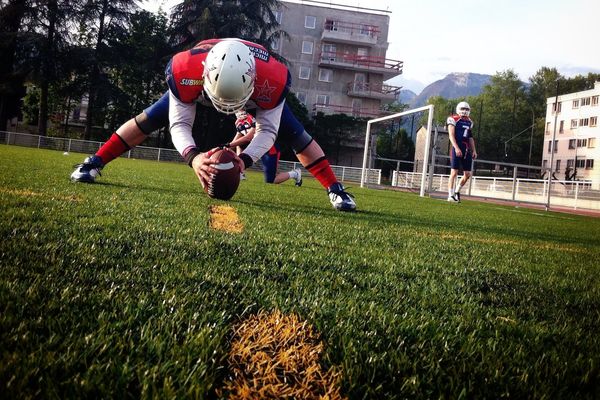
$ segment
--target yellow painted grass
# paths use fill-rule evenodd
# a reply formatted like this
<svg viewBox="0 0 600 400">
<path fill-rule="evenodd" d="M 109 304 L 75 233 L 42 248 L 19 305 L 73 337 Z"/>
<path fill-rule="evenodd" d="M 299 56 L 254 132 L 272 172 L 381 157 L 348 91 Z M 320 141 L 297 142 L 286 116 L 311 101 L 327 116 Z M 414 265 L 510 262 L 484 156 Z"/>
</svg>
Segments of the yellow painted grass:
<svg viewBox="0 0 600 400">
<path fill-rule="evenodd" d="M 238 216 L 238 215 L 235 209 L 229 206 L 219 205 L 212 205 L 210 208 L 210 219 L 209 226 L 213 229 L 230 233 L 241 233 L 244 227 Z"/>
<path fill-rule="evenodd" d="M 0 193 L 5 194 L 21 197 L 40 197 L 47 198 L 53 200 L 57 200 L 77 202 L 81 201 L 81 198 L 75 195 L 66 196 L 58 195 L 51 193 L 35 192 L 27 189 L 18 190 L 14 189 L 0 188 Z"/>
<path fill-rule="evenodd" d="M 268 313 L 263 311 L 243 321 L 234 328 L 232 343 L 228 359 L 229 373 L 222 388 L 216 391 L 219 398 L 244 399 L 342 399 L 339 386 L 341 374 L 334 366 L 325 372 L 319 362 L 324 347 L 313 327 L 294 314 L 284 315 L 279 311 Z"/>
</svg>

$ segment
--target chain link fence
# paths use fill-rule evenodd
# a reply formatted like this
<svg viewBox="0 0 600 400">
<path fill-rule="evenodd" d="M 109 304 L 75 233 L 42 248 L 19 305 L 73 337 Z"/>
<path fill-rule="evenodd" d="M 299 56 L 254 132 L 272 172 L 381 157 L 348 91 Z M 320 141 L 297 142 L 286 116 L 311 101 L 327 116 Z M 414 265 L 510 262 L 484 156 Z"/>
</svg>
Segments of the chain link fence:
<svg viewBox="0 0 600 400">
<path fill-rule="evenodd" d="M 104 142 L 54 137 L 50 137 L 20 133 L 0 131 L 0 143 L 11 145 L 78 153 L 95 154 Z M 121 157 L 139 159 L 172 162 L 185 162 L 177 150 L 160 148 L 138 146 L 121 155 Z M 332 169 L 341 182 L 360 182 L 362 169 L 357 167 L 352 167 L 332 165 Z M 285 161 L 279 161 L 279 171 L 288 171 L 297 168 L 302 169 L 304 174 L 310 174 L 302 166 L 299 162 Z M 369 169 L 367 172 L 368 182 L 374 184 L 381 184 L 381 169 Z M 262 170 L 262 165 L 260 160 L 250 168 L 256 170 Z"/>
</svg>

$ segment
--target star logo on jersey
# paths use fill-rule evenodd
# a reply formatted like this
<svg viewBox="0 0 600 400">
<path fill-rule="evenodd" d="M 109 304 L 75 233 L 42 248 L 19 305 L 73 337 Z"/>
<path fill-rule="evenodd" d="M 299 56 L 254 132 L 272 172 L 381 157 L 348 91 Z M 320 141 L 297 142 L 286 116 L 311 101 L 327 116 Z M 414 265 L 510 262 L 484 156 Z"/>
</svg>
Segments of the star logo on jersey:
<svg viewBox="0 0 600 400">
<path fill-rule="evenodd" d="M 276 86 L 270 86 L 268 80 L 265 80 L 262 85 L 256 85 L 254 89 L 258 91 L 257 92 L 256 100 L 263 102 L 270 103 L 272 100 L 272 95 L 275 90 L 276 90 Z"/>
</svg>

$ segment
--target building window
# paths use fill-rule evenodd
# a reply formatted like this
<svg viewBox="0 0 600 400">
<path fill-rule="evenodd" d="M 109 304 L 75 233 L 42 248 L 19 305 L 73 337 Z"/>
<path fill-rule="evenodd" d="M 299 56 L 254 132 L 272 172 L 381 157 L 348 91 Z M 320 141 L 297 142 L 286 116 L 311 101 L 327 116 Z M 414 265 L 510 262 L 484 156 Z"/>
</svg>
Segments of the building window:
<svg viewBox="0 0 600 400">
<path fill-rule="evenodd" d="M 309 41 L 303 41 L 302 44 L 302 53 L 305 54 L 313 54 L 313 42 Z"/>
<path fill-rule="evenodd" d="M 591 98 L 589 97 L 585 97 L 587 98 L 582 98 L 581 101 L 581 106 L 587 106 L 591 104 Z"/>
<path fill-rule="evenodd" d="M 590 117 L 590 121 L 589 126 L 593 127 L 597 126 L 597 116 L 593 116 L 595 117 Z"/>
<path fill-rule="evenodd" d="M 559 133 L 562 133 L 560 134 L 564 133 L 564 120 L 561 120 L 560 122 L 559 129 Z"/>
<path fill-rule="evenodd" d="M 591 97 L 591 105 L 593 106 L 597 106 L 599 103 L 599 97 L 598 95 Z"/>
<path fill-rule="evenodd" d="M 561 108 L 562 102 L 558 102 L 558 110 L 557 109 L 557 103 L 553 103 L 552 107 L 552 111 L 553 113 L 559 111 L 557 112 L 559 113 L 561 112 Z"/>
<path fill-rule="evenodd" d="M 594 159 L 588 159 L 586 160 L 585 161 L 585 168 L 588 169 L 593 169 L 594 165 Z"/>
<path fill-rule="evenodd" d="M 589 138 L 588 141 L 588 143 L 587 147 L 590 148 L 595 148 L 595 144 L 596 138 Z"/>
<path fill-rule="evenodd" d="M 546 125 L 546 127 L 545 134 L 549 134 L 550 132 L 551 122 L 547 122 Z"/>
<path fill-rule="evenodd" d="M 302 66 L 300 66 L 299 71 L 299 79 L 305 80 L 309 80 L 310 79 L 311 69 L 310 67 Z"/>
<path fill-rule="evenodd" d="M 332 44 L 323 44 L 322 49 L 322 57 L 321 55 L 322 60 L 335 62 L 336 60 L 336 46 Z"/>
<path fill-rule="evenodd" d="M 575 149 L 576 147 L 576 139 L 570 139 L 569 142 L 569 147 L 567 148 L 571 149 Z"/>
<path fill-rule="evenodd" d="M 571 122 L 571 129 L 576 129 L 578 124 L 578 120 L 576 119 L 572 119 Z"/>
<path fill-rule="evenodd" d="M 321 105 L 329 105 L 329 95 L 318 94 L 316 97 L 316 104 Z"/>
<path fill-rule="evenodd" d="M 305 28 L 311 29 L 315 29 L 316 25 L 316 17 L 312 16 L 305 16 Z"/>
<path fill-rule="evenodd" d="M 555 170 L 557 172 L 559 172 L 560 171 L 561 161 L 559 158 L 557 161 L 556 159 Z"/>
<path fill-rule="evenodd" d="M 568 160 L 567 161 L 567 169 L 573 169 L 575 162 L 575 160 L 574 159 L 570 159 Z"/>
<path fill-rule="evenodd" d="M 295 94 L 299 102 L 300 102 L 305 105 L 306 105 L 306 93 L 304 92 L 296 92 Z"/>
<path fill-rule="evenodd" d="M 360 63 L 368 63 L 369 59 L 368 53 L 369 55 L 369 50 L 366 48 L 359 48 L 361 47 L 357 48 L 357 56 L 356 60 Z"/>
<path fill-rule="evenodd" d="M 274 12 L 275 18 L 277 23 L 281 24 L 282 22 L 282 11 L 276 11 Z"/>
<path fill-rule="evenodd" d="M 545 169 L 547 168 L 548 160 L 543 160 L 542 168 Z"/>
<path fill-rule="evenodd" d="M 320 68 L 322 69 L 319 70 L 319 81 L 328 82 L 332 82 L 333 72 L 333 70 Z"/>
<path fill-rule="evenodd" d="M 576 168 L 584 168 L 585 166 L 586 161 L 585 158 L 583 159 L 578 159 L 576 162 Z"/>
<path fill-rule="evenodd" d="M 573 109 L 578 108 L 579 108 L 579 99 L 575 99 L 577 100 L 573 100 L 572 103 L 572 107 Z"/>
<path fill-rule="evenodd" d="M 577 146 L 578 148 L 582 147 L 586 147 L 587 145 L 587 139 L 577 139 Z"/>
<path fill-rule="evenodd" d="M 580 127 L 584 126 L 588 126 L 589 124 L 589 118 L 583 118 L 579 120 L 579 125 Z"/>
<path fill-rule="evenodd" d="M 550 153 L 552 148 L 552 141 L 548 141 L 548 148 L 547 152 Z M 554 143 L 554 152 L 557 152 L 558 144 L 558 140 L 555 140 Z"/>
</svg>

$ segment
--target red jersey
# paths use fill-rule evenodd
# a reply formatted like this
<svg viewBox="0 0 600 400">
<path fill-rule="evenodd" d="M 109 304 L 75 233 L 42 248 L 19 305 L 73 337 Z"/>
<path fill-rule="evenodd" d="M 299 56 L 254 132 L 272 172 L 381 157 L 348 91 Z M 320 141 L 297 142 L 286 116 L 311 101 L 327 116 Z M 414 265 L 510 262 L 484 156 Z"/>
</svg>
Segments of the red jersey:
<svg viewBox="0 0 600 400">
<path fill-rule="evenodd" d="M 253 115 L 247 113 L 245 117 L 239 118 L 235 120 L 235 126 L 237 131 L 244 136 L 247 135 L 249 130 L 256 127 L 256 121 Z M 268 151 L 268 155 L 275 155 L 279 153 L 279 151 L 275 144 Z"/>
<path fill-rule="evenodd" d="M 255 118 L 250 114 L 246 114 L 246 117 L 236 119 L 235 125 L 237 131 L 244 135 L 246 135 L 250 129 L 256 127 L 256 125 Z"/>
<path fill-rule="evenodd" d="M 172 93 L 180 100 L 185 103 L 191 103 L 198 100 L 207 102 L 203 94 L 203 77 L 204 67 L 203 63 L 212 47 L 224 39 L 212 39 L 199 42 L 194 48 L 176 54 L 167 65 L 165 72 L 167 82 Z M 262 109 L 273 109 L 283 101 L 291 86 L 291 76 L 286 66 L 272 57 L 268 51 L 261 45 L 249 41 L 239 40 L 251 49 L 255 57 L 256 71 L 255 89 L 249 101 Z"/>
</svg>

